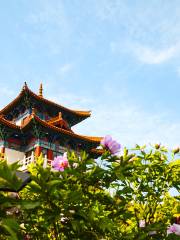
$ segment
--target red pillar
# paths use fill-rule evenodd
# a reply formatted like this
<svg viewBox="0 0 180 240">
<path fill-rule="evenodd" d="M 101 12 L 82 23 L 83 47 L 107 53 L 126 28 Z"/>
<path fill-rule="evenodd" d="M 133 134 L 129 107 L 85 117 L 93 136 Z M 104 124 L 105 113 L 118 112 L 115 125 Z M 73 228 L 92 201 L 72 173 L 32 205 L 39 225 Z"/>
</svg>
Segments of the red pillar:
<svg viewBox="0 0 180 240">
<path fill-rule="evenodd" d="M 35 152 L 35 156 L 38 157 L 40 156 L 42 151 L 42 147 L 38 145 L 37 147 L 36 145 Z"/>
<path fill-rule="evenodd" d="M 47 152 L 47 157 L 49 160 L 53 160 L 53 151 L 50 149 L 48 149 Z"/>
<path fill-rule="evenodd" d="M 47 150 L 47 155 L 48 163 L 50 163 L 53 159 L 53 151 L 50 149 Z M 50 161 L 49 162 L 49 160 L 50 160 Z"/>
<path fill-rule="evenodd" d="M 5 152 L 5 148 L 6 147 L 2 146 L 0 152 L 1 158 L 4 158 Z"/>
</svg>

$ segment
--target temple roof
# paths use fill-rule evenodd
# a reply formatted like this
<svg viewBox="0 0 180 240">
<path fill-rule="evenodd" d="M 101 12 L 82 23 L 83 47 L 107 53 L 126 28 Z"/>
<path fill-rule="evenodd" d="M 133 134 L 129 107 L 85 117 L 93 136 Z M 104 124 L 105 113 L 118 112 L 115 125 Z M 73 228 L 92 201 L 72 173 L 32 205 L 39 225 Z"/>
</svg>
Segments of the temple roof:
<svg viewBox="0 0 180 240">
<path fill-rule="evenodd" d="M 49 129 L 51 129 L 55 131 L 55 132 L 59 132 L 64 134 L 67 135 L 71 136 L 78 139 L 84 140 L 90 142 L 92 142 L 100 144 L 100 142 L 102 138 L 103 137 L 93 137 L 85 136 L 77 134 L 76 135 L 73 131 L 60 128 L 48 123 L 47 121 L 42 120 L 35 114 L 31 114 L 30 116 L 24 124 L 24 125 L 21 126 L 21 129 L 24 130 L 32 123 L 30 122 L 34 122 L 34 120 L 40 124 L 41 125 Z"/>
<path fill-rule="evenodd" d="M 0 124 L 4 125 L 13 130 L 13 129 L 22 134 L 23 133 L 29 130 L 27 129 L 32 127 L 31 126 L 31 125 L 37 123 L 44 127 L 48 130 L 49 129 L 57 133 L 61 133 L 64 135 L 73 137 L 73 138 L 85 141 L 85 142 L 94 143 L 98 146 L 99 145 L 102 138 L 103 137 L 82 136 L 84 135 L 75 134 L 72 130 L 68 130 L 57 127 L 51 124 L 46 121 L 42 120 L 34 113 L 33 113 L 27 117 L 23 124 L 24 125 L 19 126 L 12 122 L 7 120 L 2 116 L 4 115 L 0 115 Z"/>
<path fill-rule="evenodd" d="M 4 125 L 9 127 L 10 128 L 18 130 L 20 130 L 20 126 L 18 126 L 12 122 L 5 119 L 3 115 L 0 115 L 0 123 Z"/>
<path fill-rule="evenodd" d="M 90 117 L 91 113 L 91 111 L 87 111 L 73 110 L 65 107 L 56 103 L 45 98 L 41 95 L 38 95 L 29 89 L 26 83 L 25 83 L 19 95 L 11 102 L 0 111 L 0 114 L 6 115 L 12 111 L 13 109 L 14 108 L 20 104 L 22 99 L 27 95 L 30 97 L 31 97 L 31 101 L 35 101 L 34 100 L 40 105 L 46 106 L 47 108 L 52 109 L 51 111 L 57 113 L 62 112 L 63 116 L 66 115 L 67 115 L 68 119 L 68 123 L 72 126 L 76 124 L 89 117 Z"/>
</svg>

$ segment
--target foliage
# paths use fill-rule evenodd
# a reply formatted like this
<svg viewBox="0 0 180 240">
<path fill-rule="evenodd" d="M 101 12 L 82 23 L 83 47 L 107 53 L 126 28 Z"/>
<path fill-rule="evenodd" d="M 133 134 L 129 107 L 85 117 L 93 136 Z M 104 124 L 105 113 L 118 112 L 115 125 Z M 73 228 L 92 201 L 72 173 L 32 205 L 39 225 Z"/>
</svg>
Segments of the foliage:
<svg viewBox="0 0 180 240">
<path fill-rule="evenodd" d="M 19 189 L 21 182 L 16 176 L 15 171 L 18 167 L 18 164 L 16 163 L 9 165 L 7 163 L 3 158 L 0 162 L 0 189 L 5 191 L 0 191 L 0 239 L 18 240 L 21 236 L 19 232 L 19 228 L 20 228 L 18 223 L 16 220 L 16 218 L 19 212 L 19 203 L 17 199 L 12 196 L 12 194 L 9 194 L 4 190 L 9 189 Z"/>
<path fill-rule="evenodd" d="M 32 164 L 29 168 L 32 180 L 19 194 L 21 198 L 15 199 L 3 191 L 0 192 L 0 239 L 23 239 L 23 236 L 29 236 L 32 240 L 47 239 L 60 239 L 64 240 L 69 239 L 110 239 L 114 240 L 129 239 L 139 240 L 144 239 L 178 239 L 178 236 L 174 234 L 167 235 L 167 227 L 172 224 L 180 209 L 179 198 L 170 196 L 169 190 L 173 188 L 179 190 L 179 182 L 180 164 L 177 151 L 168 152 L 165 148 L 158 145 L 152 147 L 138 146 L 134 149 L 128 150 L 126 148 L 120 156 L 112 155 L 107 149 L 99 160 L 92 159 L 83 151 L 80 156 L 72 152 L 67 154 L 68 166 L 62 171 L 58 171 L 52 170 L 50 166 L 44 169 L 42 156 L 37 159 L 36 163 Z M 0 185 L 19 185 L 19 180 L 15 178 L 14 171 L 18 168 L 17 164 L 8 166 L 4 160 L 0 164 Z M 15 206 L 17 213 L 13 211 L 11 215 L 8 215 L 8 209 L 13 209 Z M 144 227 L 139 226 L 143 220 Z"/>
</svg>

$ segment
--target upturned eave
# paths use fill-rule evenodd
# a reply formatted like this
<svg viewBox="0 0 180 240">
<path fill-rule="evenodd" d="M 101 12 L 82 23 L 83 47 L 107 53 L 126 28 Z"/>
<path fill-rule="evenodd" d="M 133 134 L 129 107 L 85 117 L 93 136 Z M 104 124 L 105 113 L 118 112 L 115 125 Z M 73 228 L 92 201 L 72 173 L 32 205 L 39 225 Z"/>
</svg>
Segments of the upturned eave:
<svg viewBox="0 0 180 240">
<path fill-rule="evenodd" d="M 41 125 L 56 132 L 62 133 L 69 136 L 86 141 L 86 142 L 90 142 L 98 144 L 100 144 L 102 137 L 94 137 L 81 135 L 77 134 L 72 131 L 63 129 L 55 126 L 41 119 L 35 114 L 33 112 L 33 115 L 32 113 L 21 127 L 21 130 L 24 131 L 29 126 L 31 122 L 35 121 Z"/>
<path fill-rule="evenodd" d="M 87 111 L 73 110 L 65 107 L 52 101 L 47 99 L 43 97 L 38 95 L 32 91 L 28 88 L 27 84 L 25 84 L 22 89 L 18 96 L 1 110 L 0 109 L 0 114 L 4 114 L 4 115 L 10 112 L 13 108 L 14 107 L 18 104 L 23 96 L 27 93 L 41 103 L 42 103 L 45 105 L 53 106 L 59 110 L 59 112 L 63 111 L 75 116 L 75 117 L 79 119 L 78 121 L 77 119 L 75 124 L 76 124 L 91 116 L 91 111 Z"/>
</svg>

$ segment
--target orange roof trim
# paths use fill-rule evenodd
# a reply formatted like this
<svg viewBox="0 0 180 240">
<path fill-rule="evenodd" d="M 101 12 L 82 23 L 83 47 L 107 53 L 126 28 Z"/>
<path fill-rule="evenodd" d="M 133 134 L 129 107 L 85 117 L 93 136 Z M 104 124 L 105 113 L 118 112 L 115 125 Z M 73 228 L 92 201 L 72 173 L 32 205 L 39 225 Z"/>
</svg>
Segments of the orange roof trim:
<svg viewBox="0 0 180 240">
<path fill-rule="evenodd" d="M 83 137 L 88 139 L 89 140 L 95 141 L 96 142 L 100 142 L 103 138 L 104 137 L 99 137 L 87 136 L 83 136 Z"/>
</svg>

